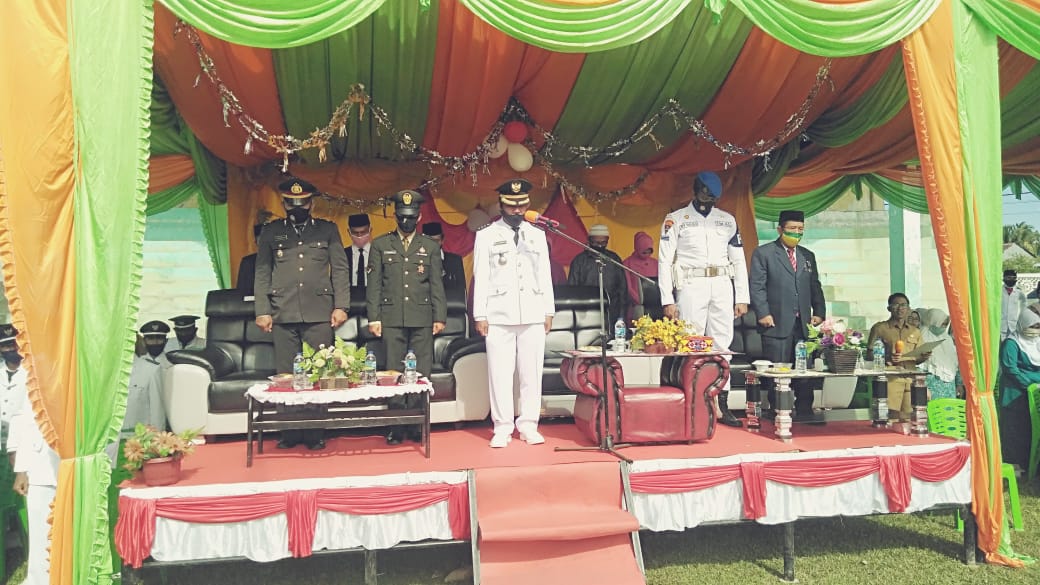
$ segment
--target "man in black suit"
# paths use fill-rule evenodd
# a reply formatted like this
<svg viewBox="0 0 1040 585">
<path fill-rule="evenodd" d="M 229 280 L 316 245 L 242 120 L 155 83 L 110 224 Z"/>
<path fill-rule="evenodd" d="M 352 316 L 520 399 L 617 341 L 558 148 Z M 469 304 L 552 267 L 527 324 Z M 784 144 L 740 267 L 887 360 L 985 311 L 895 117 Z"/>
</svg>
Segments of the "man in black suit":
<svg viewBox="0 0 1040 585">
<path fill-rule="evenodd" d="M 756 249 L 752 256 L 750 272 L 750 296 L 751 306 L 757 316 L 765 357 L 775 362 L 794 362 L 794 349 L 797 341 L 807 338 L 807 323 L 819 325 L 826 318 L 826 306 L 815 255 L 808 249 L 798 245 L 804 233 L 804 212 L 797 210 L 785 210 L 780 213 L 777 239 Z M 807 380 L 793 380 L 792 385 L 795 395 L 795 417 L 811 418 L 814 394 Z M 770 401 L 775 405 L 774 390 L 770 387 Z"/>
<path fill-rule="evenodd" d="M 237 274 L 236 289 L 242 291 L 243 295 L 251 297 L 254 293 L 254 287 L 256 260 L 257 253 L 252 253 L 241 258 Z M 255 244 L 259 244 L 260 234 L 265 224 L 257 224 L 253 227 Z"/>
<path fill-rule="evenodd" d="M 444 235 L 442 225 L 438 222 L 429 222 L 422 225 L 422 234 L 432 239 L 442 246 L 441 250 L 443 274 L 443 283 L 445 288 L 466 288 L 465 275 L 462 259 L 460 255 L 444 251 L 443 246 Z"/>
<path fill-rule="evenodd" d="M 369 215 L 361 213 L 350 215 L 348 219 L 348 229 L 352 244 L 345 249 L 352 287 L 365 287 L 367 283 L 367 265 L 370 255 L 372 234 Z"/>
</svg>

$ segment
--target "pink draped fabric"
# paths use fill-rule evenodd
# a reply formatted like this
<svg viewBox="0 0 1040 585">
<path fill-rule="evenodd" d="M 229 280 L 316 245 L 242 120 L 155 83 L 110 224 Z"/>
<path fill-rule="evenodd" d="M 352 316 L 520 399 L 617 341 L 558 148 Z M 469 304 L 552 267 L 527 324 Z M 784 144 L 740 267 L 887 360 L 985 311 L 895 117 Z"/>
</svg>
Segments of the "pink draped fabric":
<svg viewBox="0 0 1040 585">
<path fill-rule="evenodd" d="M 447 501 L 449 520 L 453 538 L 464 539 L 469 537 L 469 509 L 467 484 L 436 484 L 308 490 L 214 497 L 169 498 L 154 500 L 121 496 L 119 500 L 120 512 L 115 534 L 117 550 L 127 564 L 138 568 L 150 554 L 154 542 L 156 517 L 195 523 L 229 523 L 249 521 L 284 513 L 287 517 L 289 549 L 293 557 L 305 557 L 311 555 L 318 509 L 356 515 L 376 515 L 410 511 Z"/>
<path fill-rule="evenodd" d="M 443 246 L 444 251 L 457 254 L 463 257 L 467 256 L 472 252 L 476 233 L 471 231 L 465 222 L 456 226 L 445 221 L 438 210 L 434 201 L 435 197 L 427 190 L 423 190 L 424 200 L 420 207 L 420 212 L 422 216 L 422 223 L 440 223 L 444 233 Z"/>
<path fill-rule="evenodd" d="M 583 243 L 587 240 L 587 231 L 572 201 L 561 186 L 557 185 L 556 191 L 545 210 L 542 214 L 558 221 L 567 229 L 560 229 L 571 237 Z M 582 251 L 580 247 L 561 237 L 547 232 L 547 241 L 551 248 L 550 258 L 553 265 L 569 266 L 574 258 Z"/>
<path fill-rule="evenodd" d="M 667 494 L 711 488 L 736 479 L 742 479 L 744 516 L 749 519 L 758 519 L 766 516 L 766 480 L 801 487 L 825 487 L 853 481 L 877 473 L 886 493 L 890 512 L 904 512 L 911 501 L 911 478 L 933 483 L 949 480 L 962 470 L 969 459 L 970 451 L 967 445 L 958 445 L 954 448 L 929 454 L 828 458 L 795 461 L 753 462 L 710 468 L 697 468 L 659 472 L 634 473 L 629 478 L 634 493 Z"/>
</svg>

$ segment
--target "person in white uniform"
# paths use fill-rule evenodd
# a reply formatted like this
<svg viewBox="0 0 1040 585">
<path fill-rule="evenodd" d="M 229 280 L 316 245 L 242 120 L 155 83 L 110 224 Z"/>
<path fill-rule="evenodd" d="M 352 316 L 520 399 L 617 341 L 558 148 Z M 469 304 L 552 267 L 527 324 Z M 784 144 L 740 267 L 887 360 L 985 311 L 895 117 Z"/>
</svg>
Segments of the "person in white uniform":
<svg viewBox="0 0 1040 585">
<path fill-rule="evenodd" d="M 734 319 L 746 314 L 750 300 L 746 262 L 736 219 L 730 214 L 714 206 L 722 194 L 722 182 L 714 172 L 700 172 L 695 179 L 693 187 L 694 195 L 690 204 L 667 215 L 662 225 L 659 249 L 659 287 L 665 317 L 683 319 L 696 330 L 714 339 L 714 348 L 727 351 L 733 338 Z M 716 414 L 724 424 L 737 427 L 741 424 L 727 408 L 729 381 L 716 399 Z"/>
<path fill-rule="evenodd" d="M 1016 270 L 1008 269 L 1003 271 L 1003 279 L 1001 313 L 1001 326 L 1000 337 L 1002 341 L 1017 331 L 1017 323 L 1022 310 L 1027 307 L 1027 300 L 1025 294 L 1016 288 L 1018 276 Z"/>
<path fill-rule="evenodd" d="M 120 439 L 133 436 L 136 425 L 140 423 L 162 430 L 166 429 L 166 417 L 164 405 L 162 401 L 162 366 L 144 350 L 144 344 L 142 340 L 136 349 L 130 373 L 125 417 L 121 428 Z M 139 334 L 138 339 L 142 339 Z"/>
<path fill-rule="evenodd" d="M 59 457 L 45 442 L 34 417 L 32 406 L 28 399 L 27 388 L 23 380 L 20 386 L 8 390 L 22 394 L 12 402 L 18 405 L 18 409 L 12 417 L 5 445 L 8 453 L 13 453 L 14 492 L 26 497 L 29 543 L 26 578 L 21 585 L 49 585 L 49 528 L 47 520 L 56 489 Z M 3 353 L 9 369 L 12 361 L 8 354 L 12 351 L 17 352 L 13 326 L 0 326 L 0 349 Z"/>
<path fill-rule="evenodd" d="M 190 349 L 205 349 L 205 339 L 198 336 L 198 329 L 196 323 L 199 317 L 192 315 L 181 315 L 170 319 L 174 323 L 173 330 L 176 337 L 168 340 L 165 345 L 164 353 L 177 350 Z"/>
<path fill-rule="evenodd" d="M 531 182 L 515 179 L 498 187 L 501 218 L 477 231 L 473 253 L 473 315 L 477 331 L 486 338 L 492 419 L 494 426 L 491 448 L 507 447 L 515 430 L 527 444 L 544 444 L 544 438 L 537 430 L 540 412 L 545 338 L 551 328 L 555 306 L 547 241 L 544 232 L 524 221 L 523 215 L 529 207 Z M 513 390 L 514 372 L 519 380 L 519 414 L 514 421 Z"/>
<path fill-rule="evenodd" d="M 22 359 L 16 342 L 17 330 L 10 324 L 2 324 L 0 328 L 0 353 L 3 357 L 6 366 L 3 375 L 0 375 L 0 427 L 0 444 L 6 445 L 11 422 L 14 416 L 20 411 L 27 394 L 27 372 L 21 365 Z M 4 490 L 7 486 L 0 486 Z"/>
</svg>

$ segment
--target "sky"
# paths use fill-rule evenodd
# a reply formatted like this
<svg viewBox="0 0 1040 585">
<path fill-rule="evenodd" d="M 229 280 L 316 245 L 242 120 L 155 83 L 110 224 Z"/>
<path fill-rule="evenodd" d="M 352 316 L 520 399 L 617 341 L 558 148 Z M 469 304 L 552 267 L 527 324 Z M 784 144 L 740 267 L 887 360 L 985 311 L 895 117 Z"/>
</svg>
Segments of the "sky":
<svg viewBox="0 0 1040 585">
<path fill-rule="evenodd" d="M 1024 192 L 1021 200 L 1016 199 L 1013 195 L 1005 193 L 1003 197 L 1003 209 L 1004 225 L 1013 225 L 1022 222 L 1032 225 L 1036 229 L 1040 230 L 1040 199 Z"/>
</svg>

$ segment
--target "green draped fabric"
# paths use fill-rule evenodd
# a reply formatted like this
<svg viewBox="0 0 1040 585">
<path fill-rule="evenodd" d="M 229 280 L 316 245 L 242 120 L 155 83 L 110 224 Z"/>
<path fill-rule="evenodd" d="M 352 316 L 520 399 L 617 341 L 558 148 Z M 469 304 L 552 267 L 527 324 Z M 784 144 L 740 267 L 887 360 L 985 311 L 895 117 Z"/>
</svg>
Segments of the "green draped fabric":
<svg viewBox="0 0 1040 585">
<path fill-rule="evenodd" d="M 1016 146 L 1040 135 L 1040 109 L 1037 96 L 1040 95 L 1040 66 L 1035 65 L 1032 69 L 1015 88 L 1006 95 L 1002 101 L 1001 117 L 1002 147 L 1007 148 Z"/>
<path fill-rule="evenodd" d="M 728 19 L 719 25 L 712 24 L 711 15 L 703 6 L 692 4 L 655 35 L 641 43 L 617 49 L 588 54 L 562 114 L 553 131 L 575 145 L 607 146 L 619 139 L 629 136 L 673 97 L 689 111 L 699 115 L 707 106 L 725 79 L 742 48 L 752 25 L 742 17 Z M 619 162 L 642 162 L 658 153 L 652 140 L 645 139 L 629 150 L 623 157 L 613 160 Z M 657 125 L 653 135 L 666 148 L 686 130 L 676 128 L 672 120 L 665 118 Z M 554 161 L 574 160 L 562 148 L 551 152 Z"/>
<path fill-rule="evenodd" d="M 194 177 L 180 184 L 159 192 L 150 194 L 147 199 L 146 215 L 150 216 L 167 211 L 178 206 L 185 201 L 199 193 L 199 187 Z"/>
<path fill-rule="evenodd" d="M 382 6 L 386 0 L 296 0 L 279 2 L 270 0 L 160 0 L 176 16 L 194 26 L 218 38 L 241 45 L 270 48 L 284 48 L 310 44 L 352 28 Z"/>
<path fill-rule="evenodd" d="M 850 144 L 861 137 L 869 131 L 882 125 L 899 113 L 908 101 L 902 57 L 897 53 L 888 68 L 879 81 L 864 93 L 862 97 L 849 107 L 827 111 L 811 124 L 805 133 L 814 143 L 831 148 L 844 146 Z"/>
<path fill-rule="evenodd" d="M 787 209 L 800 209 L 809 217 L 824 211 L 856 184 L 857 180 L 855 176 L 844 176 L 829 184 L 817 189 L 799 195 L 783 197 L 773 197 L 763 196 L 755 198 L 755 215 L 758 219 L 776 222 L 780 211 Z"/>
<path fill-rule="evenodd" d="M 148 186 L 150 99 L 152 80 L 152 0 L 95 0 L 69 3 L 69 52 L 78 174 L 74 194 L 76 272 L 75 327 L 78 380 L 77 397 L 72 550 L 72 583 L 111 584 L 111 554 L 108 541 L 107 492 L 99 487 L 109 485 L 110 463 L 103 449 L 117 438 L 124 417 L 140 291 L 145 202 Z"/>
<path fill-rule="evenodd" d="M 928 214 L 929 210 L 925 191 L 923 187 L 908 185 L 877 175 L 860 175 L 861 183 L 890 204 L 903 209 L 907 209 L 922 214 Z"/>
<path fill-rule="evenodd" d="M 942 0 L 866 0 L 853 4 L 828 4 L 807 0 L 705 0 L 706 4 L 717 14 L 721 15 L 727 2 L 747 16 L 753 23 L 774 38 L 800 51 L 815 55 L 834 57 L 845 57 L 871 53 L 898 41 L 917 28 L 928 19 Z"/>
<path fill-rule="evenodd" d="M 532 45 L 562 53 L 591 53 L 630 45 L 650 37 L 674 19 L 692 0 L 620 0 L 607 4 L 588 6 L 570 5 L 534 0 L 458 0 L 480 18 L 506 34 Z"/>
<path fill-rule="evenodd" d="M 388 2 L 358 25 L 315 44 L 272 52 L 285 121 L 289 134 L 305 137 L 317 127 L 324 127 L 349 92 L 350 84 L 362 82 L 377 104 L 386 109 L 396 127 L 421 141 L 426 124 L 438 27 L 438 10 L 436 2 L 427 10 L 415 2 Z M 401 152 L 387 131 L 379 126 L 369 112 L 359 124 L 356 105 L 348 125 L 348 138 L 335 137 L 327 154 L 330 160 L 348 158 L 398 158 Z M 317 165 L 318 153 L 314 148 L 298 153 L 305 162 Z"/>
<path fill-rule="evenodd" d="M 185 137 L 184 129 L 185 125 L 181 119 L 159 75 L 154 75 L 150 107 L 150 152 L 153 156 L 183 154 L 188 153 L 188 143 Z"/>
<path fill-rule="evenodd" d="M 974 14 L 983 20 L 990 29 L 1013 46 L 1036 59 L 1040 58 L 1040 13 L 1032 10 L 1011 0 L 961 0 Z"/>
<path fill-rule="evenodd" d="M 1020 200 L 1024 194 L 1031 194 L 1040 200 L 1040 177 L 1032 176 L 1005 176 L 1004 181 L 1005 187 L 1010 190 L 1012 194 L 1016 196 Z"/>
<path fill-rule="evenodd" d="M 203 230 L 207 243 L 211 261 L 220 288 L 231 288 L 228 219 L 227 204 L 213 205 L 200 196 L 197 201 Z"/>
<path fill-rule="evenodd" d="M 776 186 L 786 173 L 788 169 L 798 157 L 801 151 L 801 140 L 791 140 L 772 152 L 767 158 L 763 157 L 754 158 L 751 185 L 752 193 L 756 196 L 761 196 L 767 193 Z"/>
</svg>

